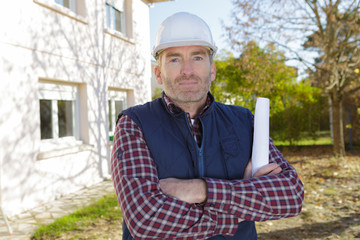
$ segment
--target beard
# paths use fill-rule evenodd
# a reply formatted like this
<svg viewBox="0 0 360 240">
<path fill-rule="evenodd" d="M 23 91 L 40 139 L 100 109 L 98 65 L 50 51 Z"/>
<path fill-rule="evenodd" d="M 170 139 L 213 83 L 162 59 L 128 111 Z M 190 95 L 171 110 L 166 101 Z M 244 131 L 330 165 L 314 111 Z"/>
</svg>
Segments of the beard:
<svg viewBox="0 0 360 240">
<path fill-rule="evenodd" d="M 174 102 L 183 103 L 189 103 L 200 102 L 206 98 L 211 86 L 210 73 L 206 78 L 202 79 L 199 77 L 194 75 L 186 76 L 182 76 L 175 79 L 175 82 L 168 79 L 164 81 L 164 86 L 165 92 Z M 191 82 L 194 83 L 188 86 L 181 85 L 187 82 Z"/>
</svg>

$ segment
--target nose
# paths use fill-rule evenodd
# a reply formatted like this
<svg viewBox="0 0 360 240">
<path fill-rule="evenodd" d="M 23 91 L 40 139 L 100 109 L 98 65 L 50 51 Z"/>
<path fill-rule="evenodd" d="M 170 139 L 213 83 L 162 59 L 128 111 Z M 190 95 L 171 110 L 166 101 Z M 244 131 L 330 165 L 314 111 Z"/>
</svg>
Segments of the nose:
<svg viewBox="0 0 360 240">
<path fill-rule="evenodd" d="M 193 74 L 194 70 L 193 66 L 191 62 L 192 61 L 187 60 L 183 62 L 183 65 L 181 70 L 181 74 L 187 76 L 189 76 Z"/>
</svg>

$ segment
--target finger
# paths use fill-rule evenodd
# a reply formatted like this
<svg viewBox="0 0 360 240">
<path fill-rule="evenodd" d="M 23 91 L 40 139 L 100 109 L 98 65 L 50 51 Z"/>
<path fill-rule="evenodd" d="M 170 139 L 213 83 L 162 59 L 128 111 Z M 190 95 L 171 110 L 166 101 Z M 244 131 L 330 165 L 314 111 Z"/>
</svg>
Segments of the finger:
<svg viewBox="0 0 360 240">
<path fill-rule="evenodd" d="M 275 163 L 271 163 L 267 165 L 266 165 L 258 170 L 254 175 L 253 177 L 257 177 L 272 174 L 270 175 L 277 174 L 282 171 L 280 167 Z M 275 171 L 274 172 L 274 173 L 271 172 Z M 277 169 L 278 168 L 280 169 Z"/>
<path fill-rule="evenodd" d="M 256 172 L 254 175 L 254 177 L 266 175 L 267 174 L 276 168 L 277 167 L 276 163 L 274 166 L 274 163 L 270 163 L 272 164 L 268 164 L 262 167 L 257 171 Z"/>
<path fill-rule="evenodd" d="M 281 173 L 282 171 L 281 167 L 278 166 L 278 167 L 273 170 L 269 173 L 266 175 L 275 175 Z"/>
</svg>

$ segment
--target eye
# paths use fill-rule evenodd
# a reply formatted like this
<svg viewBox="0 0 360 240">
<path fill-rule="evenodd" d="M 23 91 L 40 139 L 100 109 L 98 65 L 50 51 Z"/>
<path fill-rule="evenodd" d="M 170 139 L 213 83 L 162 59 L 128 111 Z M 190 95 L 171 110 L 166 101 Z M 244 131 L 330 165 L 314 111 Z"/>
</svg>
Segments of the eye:
<svg viewBox="0 0 360 240">
<path fill-rule="evenodd" d="M 179 62 L 179 58 L 171 58 L 169 62 L 174 63 Z"/>
<path fill-rule="evenodd" d="M 200 56 L 195 56 L 194 59 L 196 61 L 201 61 L 203 58 Z"/>
</svg>

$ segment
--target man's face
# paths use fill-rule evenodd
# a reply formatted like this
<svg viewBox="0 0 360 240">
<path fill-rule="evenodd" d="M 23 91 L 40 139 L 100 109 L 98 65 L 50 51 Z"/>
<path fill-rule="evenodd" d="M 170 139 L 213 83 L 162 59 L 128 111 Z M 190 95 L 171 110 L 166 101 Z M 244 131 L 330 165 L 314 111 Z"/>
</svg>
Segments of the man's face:
<svg viewBox="0 0 360 240">
<path fill-rule="evenodd" d="M 155 67 L 155 74 L 158 83 L 163 85 L 165 93 L 176 103 L 181 104 L 181 103 L 202 102 L 206 99 L 207 93 L 209 91 L 211 83 L 215 78 L 216 74 L 216 69 L 215 64 L 210 61 L 209 51 L 205 48 L 201 46 L 186 46 L 184 47 L 175 47 L 169 48 L 163 51 L 160 56 L 160 66 Z"/>
</svg>

